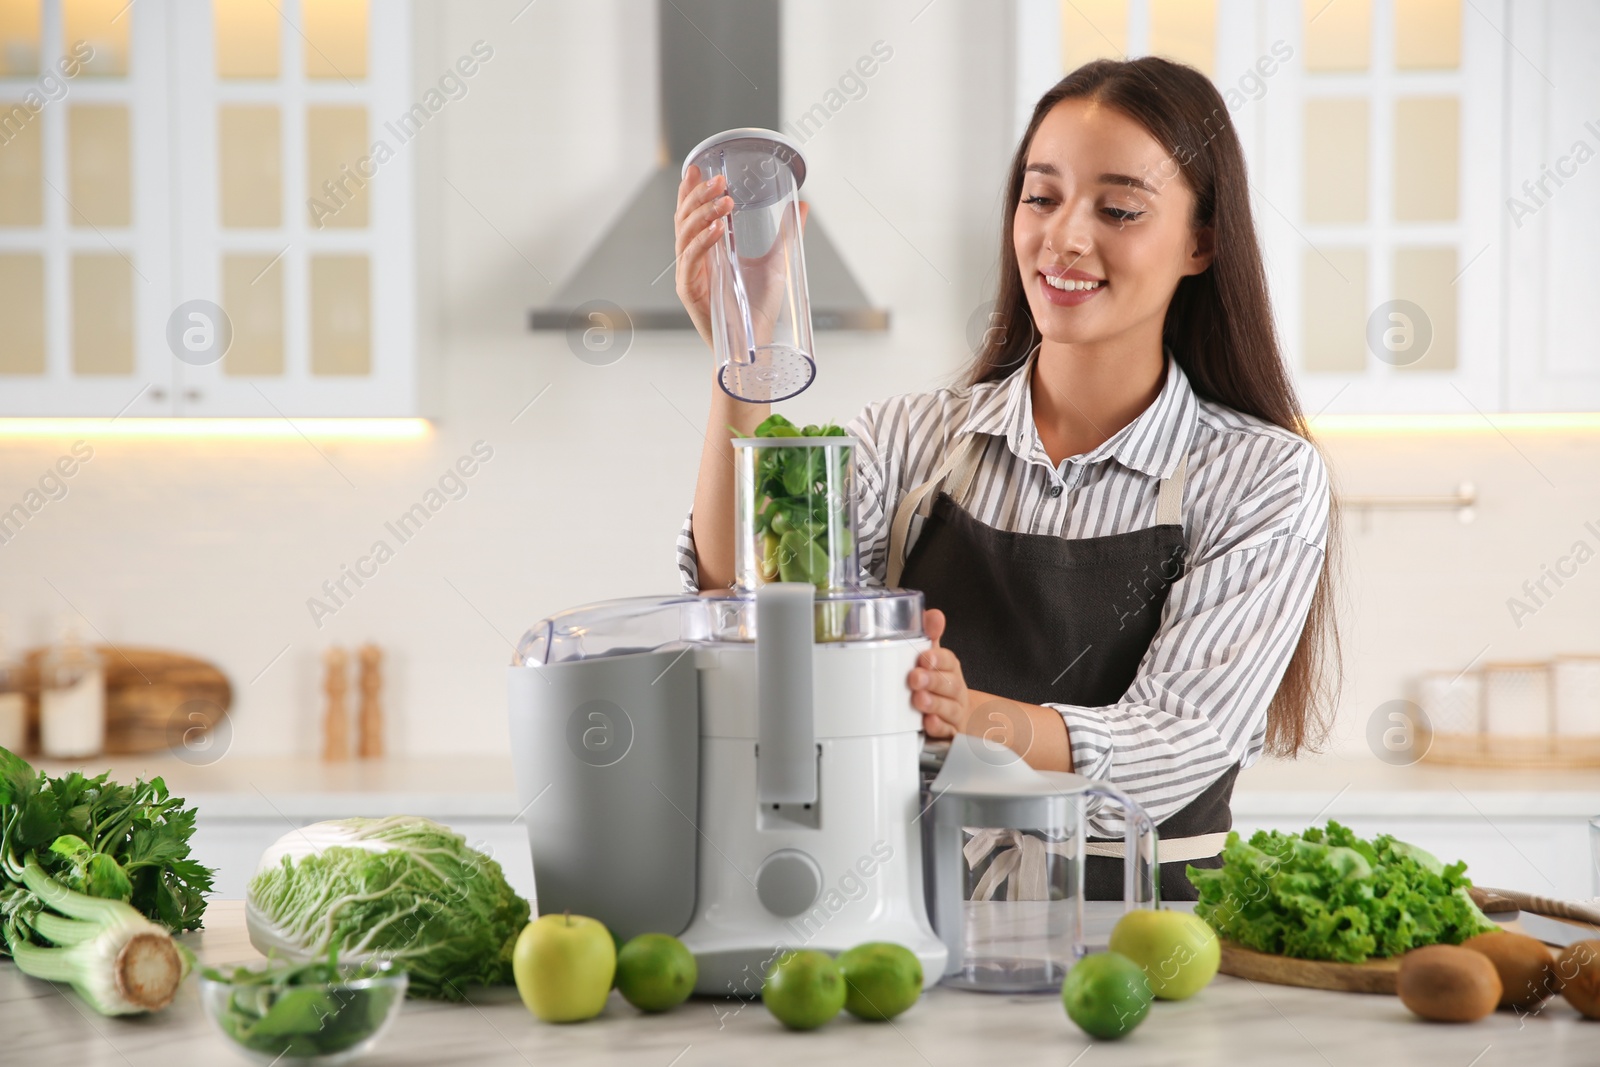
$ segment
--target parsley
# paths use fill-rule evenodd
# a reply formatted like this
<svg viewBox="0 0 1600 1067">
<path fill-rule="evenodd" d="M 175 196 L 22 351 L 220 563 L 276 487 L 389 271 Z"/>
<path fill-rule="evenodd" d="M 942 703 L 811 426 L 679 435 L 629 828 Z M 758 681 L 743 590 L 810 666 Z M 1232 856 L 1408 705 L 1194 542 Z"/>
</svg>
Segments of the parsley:
<svg viewBox="0 0 1600 1067">
<path fill-rule="evenodd" d="M 0 860 L 34 853 L 43 870 L 66 887 L 91 896 L 123 900 L 147 918 L 177 933 L 200 928 L 214 872 L 190 857 L 190 841 L 195 829 L 195 810 L 171 795 L 161 777 L 126 785 L 110 782 L 108 773 L 89 778 L 76 771 L 58 778 L 38 773 L 23 759 L 0 747 Z M 0 911 L 26 889 L 3 872 L 14 865 L 0 864 Z"/>
</svg>

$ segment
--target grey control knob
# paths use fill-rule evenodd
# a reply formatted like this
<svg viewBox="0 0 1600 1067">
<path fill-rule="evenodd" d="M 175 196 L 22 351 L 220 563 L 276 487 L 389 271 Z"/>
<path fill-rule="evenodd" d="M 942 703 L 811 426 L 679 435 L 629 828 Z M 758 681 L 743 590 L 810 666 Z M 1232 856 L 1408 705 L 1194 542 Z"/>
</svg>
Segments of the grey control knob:
<svg viewBox="0 0 1600 1067">
<path fill-rule="evenodd" d="M 758 898 L 767 911 L 781 918 L 797 916 L 809 910 L 819 897 L 823 885 L 822 873 L 816 861 L 802 851 L 791 849 L 782 849 L 768 855 L 758 869 L 755 880 Z"/>
</svg>

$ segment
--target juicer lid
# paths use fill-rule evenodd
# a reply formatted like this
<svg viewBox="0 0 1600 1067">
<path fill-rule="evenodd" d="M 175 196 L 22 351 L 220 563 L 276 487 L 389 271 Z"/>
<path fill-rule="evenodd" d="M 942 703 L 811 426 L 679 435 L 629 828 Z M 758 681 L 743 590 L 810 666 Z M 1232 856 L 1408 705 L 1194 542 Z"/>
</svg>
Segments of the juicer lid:
<svg viewBox="0 0 1600 1067">
<path fill-rule="evenodd" d="M 689 168 L 711 150 L 719 148 L 730 154 L 771 155 L 787 165 L 793 177 L 793 189 L 798 190 L 803 184 L 808 169 L 798 144 L 782 133 L 758 127 L 727 129 L 704 139 L 686 155 L 680 171 L 680 179 L 686 177 Z M 735 197 L 740 208 L 768 206 L 789 192 L 768 177 L 763 181 L 761 175 L 752 175 L 742 179 L 744 198 Z M 733 183 L 730 179 L 728 195 L 734 195 Z"/>
<path fill-rule="evenodd" d="M 755 591 L 730 588 L 713 592 L 616 599 L 570 608 L 543 619 L 526 631 L 517 646 L 511 666 L 548 666 L 565 662 L 640 653 L 697 643 L 749 643 L 757 639 Z M 923 598 L 920 591 L 864 586 L 845 589 L 817 590 L 815 603 L 819 645 L 848 642 L 922 639 Z"/>
</svg>

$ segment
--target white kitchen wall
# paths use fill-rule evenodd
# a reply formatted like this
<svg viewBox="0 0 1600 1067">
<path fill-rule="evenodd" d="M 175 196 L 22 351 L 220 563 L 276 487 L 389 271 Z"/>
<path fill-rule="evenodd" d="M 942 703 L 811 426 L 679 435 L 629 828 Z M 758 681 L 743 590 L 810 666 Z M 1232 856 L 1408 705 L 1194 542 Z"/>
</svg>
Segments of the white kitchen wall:
<svg viewBox="0 0 1600 1067">
<path fill-rule="evenodd" d="M 112 643 L 177 649 L 217 661 L 235 681 L 234 750 L 256 756 L 316 751 L 320 653 L 330 643 L 378 642 L 387 651 L 393 749 L 415 755 L 504 751 L 503 669 L 520 632 L 544 615 L 585 601 L 675 589 L 672 543 L 691 494 L 709 388 L 710 359 L 696 338 L 646 334 L 618 364 L 594 368 L 572 357 L 562 336 L 526 332 L 526 309 L 547 299 L 658 163 L 651 0 L 592 3 L 420 2 L 418 86 L 430 83 L 478 38 L 496 55 L 416 142 L 424 298 L 437 321 L 438 419 L 430 440 L 398 443 L 274 441 L 192 442 L 81 434 L 95 452 L 52 501 L 0 550 L 0 604 L 17 642 L 43 642 L 74 609 Z M 808 144 L 808 199 L 864 286 L 894 317 L 888 336 L 819 335 L 820 378 L 785 410 L 801 419 L 847 418 L 872 398 L 947 382 L 961 369 L 967 321 L 991 280 L 1013 100 L 1005 71 L 1013 33 L 1003 5 L 829 2 L 786 6 L 785 111 L 807 108 L 880 39 L 894 50 L 861 99 L 848 102 Z M 1339 744 L 1359 748 L 1367 716 L 1419 670 L 1600 649 L 1600 562 L 1589 563 L 1519 629 L 1504 602 L 1580 539 L 1600 551 L 1600 436 L 1484 429 L 1446 436 L 1338 434 L 1326 442 L 1339 486 L 1349 494 L 1441 494 L 1470 479 L 1483 499 L 1471 526 L 1446 513 L 1350 515 L 1346 532 L 1346 687 Z M 478 440 L 494 451 L 454 499 L 319 628 L 306 603 L 386 532 Z M 75 439 L 6 439 L 0 450 L 0 511 L 19 499 Z"/>
</svg>

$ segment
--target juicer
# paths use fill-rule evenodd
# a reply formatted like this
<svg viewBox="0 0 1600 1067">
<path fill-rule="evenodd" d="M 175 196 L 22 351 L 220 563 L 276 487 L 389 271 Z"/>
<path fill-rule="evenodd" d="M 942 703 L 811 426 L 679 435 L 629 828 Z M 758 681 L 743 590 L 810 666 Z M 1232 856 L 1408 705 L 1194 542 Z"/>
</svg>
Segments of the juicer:
<svg viewBox="0 0 1600 1067">
<path fill-rule="evenodd" d="M 768 968 L 784 950 L 808 948 L 837 953 L 866 941 L 895 941 L 920 957 L 926 987 L 944 974 L 948 950 L 929 924 L 923 886 L 920 715 L 911 706 L 905 678 L 925 648 L 920 592 L 856 585 L 853 438 L 835 436 L 736 440 L 739 585 L 713 593 L 625 599 L 576 608 L 546 618 L 523 636 L 509 672 L 509 714 L 518 793 L 530 837 L 539 913 L 568 911 L 601 919 L 621 940 L 648 931 L 677 935 L 696 956 L 700 994 L 756 997 Z"/>
</svg>

